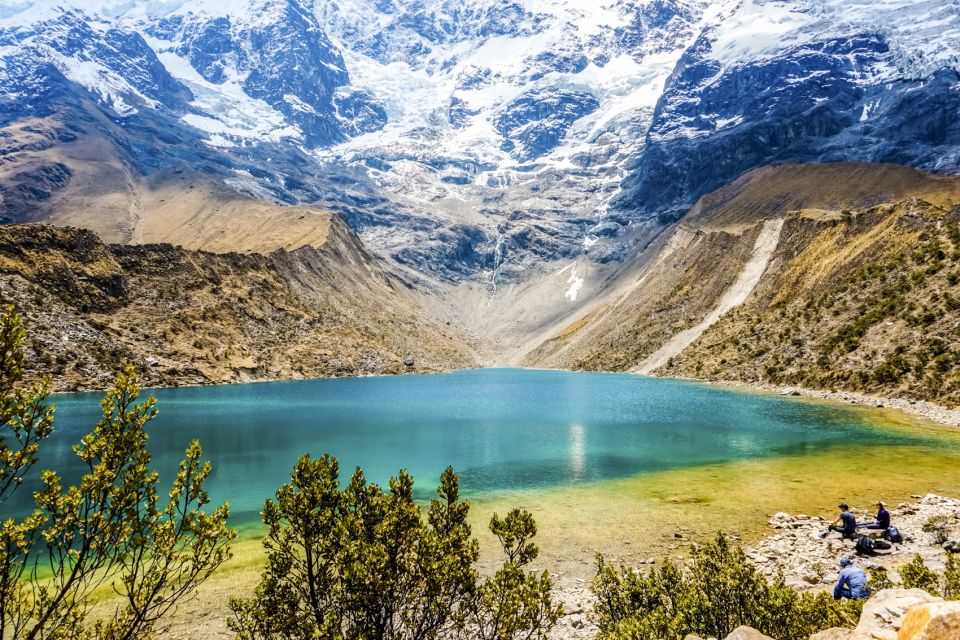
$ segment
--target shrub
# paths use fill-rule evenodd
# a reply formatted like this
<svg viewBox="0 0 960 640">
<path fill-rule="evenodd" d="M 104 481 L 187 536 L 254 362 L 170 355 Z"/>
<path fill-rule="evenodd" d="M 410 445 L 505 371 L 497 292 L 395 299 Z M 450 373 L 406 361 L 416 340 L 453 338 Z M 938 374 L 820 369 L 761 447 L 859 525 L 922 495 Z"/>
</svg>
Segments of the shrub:
<svg viewBox="0 0 960 640">
<path fill-rule="evenodd" d="M 960 562 L 955 554 L 948 552 L 945 567 L 943 586 L 943 597 L 949 600 L 960 600 Z"/>
<path fill-rule="evenodd" d="M 290 479 L 264 507 L 263 519 L 269 530 L 264 540 L 268 564 L 252 599 L 231 599 L 229 626 L 241 640 L 341 638 L 425 639 L 451 636 L 468 629 L 477 637 L 504 640 L 516 637 L 537 638 L 544 636 L 560 616 L 550 597 L 550 576 L 528 573 L 522 568 L 536 557 L 535 524 L 530 514 L 516 509 L 502 519 L 495 515 L 490 524 L 508 558 L 496 575 L 481 582 L 474 567 L 479 553 L 467 519 L 469 504 L 459 500 L 459 479 L 450 467 L 443 473 L 437 499 L 432 500 L 425 521 L 413 497 L 413 479 L 404 471 L 390 481 L 388 491 L 367 482 L 358 468 L 347 487 L 340 489 L 338 460 L 327 455 L 315 460 L 306 455 L 297 460 Z"/>
<path fill-rule="evenodd" d="M 226 504 L 206 513 L 208 498 L 203 486 L 212 468 L 202 461 L 199 442 L 190 443 L 170 491 L 159 493 L 157 472 L 151 470 L 144 426 L 155 414 L 153 397 L 137 405 L 140 389 L 134 368 L 124 367 L 102 401 L 103 417 L 73 449 L 85 471 L 77 485 L 64 488 L 62 479 L 52 470 L 40 473 L 41 488 L 34 493 L 35 511 L 21 521 L 8 517 L 0 525 L 0 636 L 14 640 L 41 638 L 94 638 L 105 640 L 151 637 L 156 624 L 180 601 L 188 596 L 229 557 L 228 543 L 236 533 L 226 527 L 228 512 Z M 53 409 L 45 404 L 49 383 L 23 387 L 23 329 L 10 306 L 0 316 L 0 501 L 16 490 L 27 471 L 39 460 L 40 444 L 53 430 Z M 93 622 L 89 614 L 98 589 L 110 585 L 122 599 L 110 618 Z"/>
<path fill-rule="evenodd" d="M 851 626 L 857 618 L 850 611 L 857 603 L 840 606 L 826 593 L 802 594 L 786 586 L 781 578 L 770 584 L 747 559 L 741 548 L 731 546 L 720 533 L 712 541 L 700 547 L 693 547 L 691 562 L 685 571 L 667 559 L 648 574 L 636 573 L 627 567 L 615 568 L 598 555 L 598 573 L 591 586 L 598 600 L 594 611 L 598 614 L 601 640 L 678 640 L 689 634 L 707 637 L 724 637 L 739 625 L 748 625 L 768 635 L 785 640 L 805 639 L 812 633 L 833 626 Z"/>
<path fill-rule="evenodd" d="M 901 569 L 900 573 L 905 588 L 918 588 L 934 595 L 939 595 L 939 577 L 925 565 L 921 556 L 918 553 L 910 562 Z"/>
<path fill-rule="evenodd" d="M 501 569 L 491 578 L 480 584 L 467 608 L 470 636 L 485 640 L 505 640 L 515 638 L 545 638 L 562 613 L 562 607 L 553 604 L 551 596 L 552 582 L 546 570 L 540 575 L 525 572 L 522 568 L 538 556 L 539 550 L 531 541 L 536 534 L 536 525 L 530 513 L 515 508 L 502 520 L 495 512 L 490 523 L 490 529 L 497 537 L 507 558 Z"/>
<path fill-rule="evenodd" d="M 870 578 L 868 583 L 868 587 L 872 593 L 876 593 L 882 590 L 895 587 L 886 570 L 883 566 L 878 566 L 870 571 Z"/>
<path fill-rule="evenodd" d="M 930 517 L 922 524 L 922 531 L 933 534 L 933 543 L 939 546 L 948 540 L 951 523 L 951 518 L 945 515 L 935 515 Z"/>
</svg>

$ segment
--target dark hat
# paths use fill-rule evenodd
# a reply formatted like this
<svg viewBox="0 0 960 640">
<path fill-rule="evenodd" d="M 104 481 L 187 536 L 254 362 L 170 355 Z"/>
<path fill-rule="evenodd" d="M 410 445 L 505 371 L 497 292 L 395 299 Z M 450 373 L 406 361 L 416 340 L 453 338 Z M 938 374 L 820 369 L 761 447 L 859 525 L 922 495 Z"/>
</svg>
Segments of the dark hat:
<svg viewBox="0 0 960 640">
<path fill-rule="evenodd" d="M 849 505 L 845 503 L 841 503 L 838 505 L 840 509 L 844 510 L 848 510 L 849 509 Z"/>
</svg>

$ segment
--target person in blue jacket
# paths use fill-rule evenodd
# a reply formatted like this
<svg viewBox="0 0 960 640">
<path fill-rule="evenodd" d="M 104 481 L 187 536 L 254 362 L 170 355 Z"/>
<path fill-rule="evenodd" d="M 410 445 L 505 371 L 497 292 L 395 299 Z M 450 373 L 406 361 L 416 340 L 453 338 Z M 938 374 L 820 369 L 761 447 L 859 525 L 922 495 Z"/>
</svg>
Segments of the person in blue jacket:
<svg viewBox="0 0 960 640">
<path fill-rule="evenodd" d="M 840 600 L 841 598 L 854 599 L 867 599 L 870 594 L 870 590 L 867 586 L 868 579 L 864 571 L 860 568 L 853 565 L 852 559 L 848 556 L 844 556 L 840 560 L 841 571 L 833 593 L 835 600 Z"/>
</svg>

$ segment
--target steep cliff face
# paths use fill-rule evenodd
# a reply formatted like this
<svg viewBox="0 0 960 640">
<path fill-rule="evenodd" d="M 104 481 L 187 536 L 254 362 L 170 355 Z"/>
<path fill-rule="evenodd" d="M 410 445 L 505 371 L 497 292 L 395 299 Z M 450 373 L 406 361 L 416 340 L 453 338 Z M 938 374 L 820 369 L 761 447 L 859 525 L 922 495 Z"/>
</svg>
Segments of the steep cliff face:
<svg viewBox="0 0 960 640">
<path fill-rule="evenodd" d="M 960 98 L 955 34 L 960 33 L 960 16 L 952 3 L 930 1 L 877 3 L 828 1 L 771 2 L 748 0 L 720 6 L 715 18 L 707 21 L 698 38 L 684 53 L 658 101 L 643 148 L 621 185 L 615 206 L 655 213 L 667 219 L 680 217 L 699 196 L 720 187 L 750 169 L 776 162 L 864 161 L 893 163 L 956 174 L 960 132 L 954 117 Z"/>
<path fill-rule="evenodd" d="M 130 361 L 142 368 L 147 385 L 196 384 L 267 379 L 434 371 L 471 365 L 472 356 L 457 332 L 428 318 L 398 280 L 386 274 L 342 221 L 332 216 L 324 242 L 291 250 L 278 249 L 267 255 L 193 251 L 170 245 L 104 245 L 92 232 L 39 225 L 0 226 L 0 297 L 21 309 L 30 335 L 28 358 L 31 376 L 52 375 L 59 390 L 104 387 L 119 364 Z"/>
<path fill-rule="evenodd" d="M 960 181 L 887 165 L 805 165 L 763 169 L 703 198 L 633 277 L 627 279 L 602 303 L 558 332 L 527 356 L 530 364 L 597 370 L 637 370 L 659 374 L 843 389 L 960 404 Z M 761 235 L 775 223 L 780 226 L 766 256 Z M 723 301 L 748 284 L 738 304 L 724 309 Z"/>
</svg>

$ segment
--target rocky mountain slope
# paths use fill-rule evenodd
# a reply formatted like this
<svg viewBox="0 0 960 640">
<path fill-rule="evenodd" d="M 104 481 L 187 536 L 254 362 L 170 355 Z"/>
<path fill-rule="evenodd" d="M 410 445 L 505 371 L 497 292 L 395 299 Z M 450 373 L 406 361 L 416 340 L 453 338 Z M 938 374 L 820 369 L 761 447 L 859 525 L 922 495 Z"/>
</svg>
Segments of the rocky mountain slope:
<svg viewBox="0 0 960 640">
<path fill-rule="evenodd" d="M 661 241 L 641 268 L 612 291 L 607 300 L 574 319 L 525 357 L 528 364 L 594 370 L 636 370 L 666 375 L 864 391 L 884 396 L 932 400 L 951 406 L 960 405 L 960 285 L 960 181 L 889 165 L 788 165 L 758 170 L 701 199 L 671 235 Z M 765 244 L 758 240 L 774 223 L 778 227 Z M 723 305 L 734 292 L 741 304 Z"/>
<path fill-rule="evenodd" d="M 0 135 L 7 145 L 0 173 L 0 213 L 10 222 L 40 216 L 66 185 L 94 183 L 114 194 L 184 169 L 236 190 L 277 202 L 320 204 L 341 213 L 373 249 L 425 286 L 491 292 L 547 276 L 577 260 L 581 275 L 626 260 L 703 195 L 751 169 L 775 162 L 856 160 L 899 163 L 947 174 L 960 170 L 960 133 L 955 116 L 960 100 L 960 12 L 953 0 L 786 0 L 613 0 L 585 4 L 577 0 L 356 1 L 250 0 L 235 1 L 3 0 L 0 6 Z M 49 156 L 41 162 L 21 162 L 40 148 Z M 109 216 L 129 215 L 120 197 Z M 553 293 L 562 306 L 566 288 Z M 600 283 L 585 280 L 584 294 Z"/>
<path fill-rule="evenodd" d="M 865 212 L 837 225 L 874 225 L 872 206 L 884 201 L 906 214 L 914 173 L 886 168 L 820 176 L 816 189 L 803 175 L 777 174 L 784 185 L 746 188 L 770 166 L 791 162 L 891 162 L 944 176 L 960 173 L 960 37 L 960 12 L 954 0 L 612 0 L 586 4 L 578 0 L 357 1 L 225 0 L 0 0 L 0 222 L 43 222 L 90 229 L 111 244 L 171 243 L 192 250 L 268 254 L 321 243 L 328 210 L 340 216 L 395 276 L 422 295 L 426 314 L 465 333 L 484 364 L 528 363 L 658 371 L 669 361 L 685 373 L 682 355 L 720 329 L 726 310 L 750 304 L 792 241 L 801 252 L 811 240 L 795 230 L 833 222 L 795 209 Z M 739 210 L 742 220 L 720 224 L 717 211 L 697 217 L 712 191 L 734 182 Z M 624 334 L 623 323 L 653 315 L 658 320 Z M 685 282 L 664 276 L 670 265 L 693 272 Z M 904 241 L 920 239 L 907 224 Z"/>
<path fill-rule="evenodd" d="M 323 242 L 263 254 L 193 251 L 167 244 L 105 245 L 90 231 L 39 225 L 0 226 L 0 299 L 21 309 L 29 335 L 28 363 L 32 377 L 51 375 L 59 391 L 108 385 L 118 365 L 128 361 L 140 366 L 149 385 L 196 384 L 270 379 L 433 371 L 470 365 L 473 356 L 455 331 L 429 319 L 401 282 L 386 273 L 339 218 L 328 214 Z"/>
</svg>

